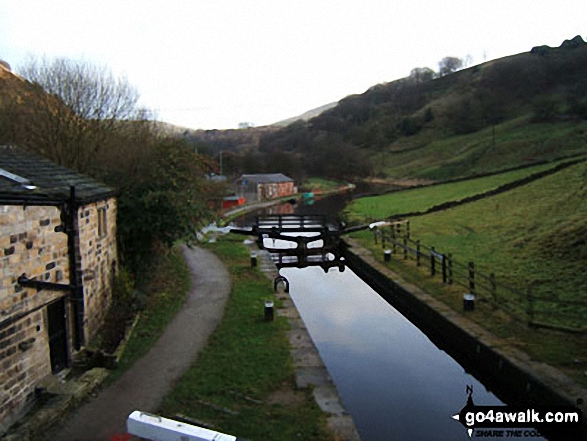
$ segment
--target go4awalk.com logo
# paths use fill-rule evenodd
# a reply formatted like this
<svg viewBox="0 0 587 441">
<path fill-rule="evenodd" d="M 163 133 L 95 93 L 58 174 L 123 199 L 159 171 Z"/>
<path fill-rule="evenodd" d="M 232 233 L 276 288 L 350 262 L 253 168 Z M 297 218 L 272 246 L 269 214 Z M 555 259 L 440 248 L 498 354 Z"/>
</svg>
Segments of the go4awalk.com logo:
<svg viewBox="0 0 587 441">
<path fill-rule="evenodd" d="M 540 434 L 552 433 L 570 440 L 581 439 L 581 425 L 583 416 L 581 410 L 573 406 L 534 406 L 530 407 L 510 406 L 479 406 L 474 404 L 472 396 L 473 392 L 472 386 L 467 386 L 468 399 L 466 404 L 459 413 L 451 417 L 460 422 L 467 430 L 470 438 L 476 429 L 488 429 L 480 432 L 481 437 L 493 437 L 541 436 Z"/>
</svg>

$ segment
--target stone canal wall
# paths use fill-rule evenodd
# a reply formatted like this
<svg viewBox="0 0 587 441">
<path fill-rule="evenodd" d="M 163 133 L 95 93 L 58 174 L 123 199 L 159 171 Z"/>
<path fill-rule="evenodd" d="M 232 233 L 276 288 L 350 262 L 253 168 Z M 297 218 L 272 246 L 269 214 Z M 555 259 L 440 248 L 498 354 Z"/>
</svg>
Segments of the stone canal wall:
<svg viewBox="0 0 587 441">
<path fill-rule="evenodd" d="M 327 416 L 328 425 L 336 440 L 345 441 L 360 441 L 360 437 L 352 417 L 346 410 L 333 381 L 330 376 L 308 331 L 288 291 L 283 289 L 276 289 L 276 297 L 281 301 L 282 307 L 277 309 L 277 314 L 287 318 L 290 328 L 287 334 L 290 345 L 290 351 L 294 365 L 296 386 L 300 390 L 311 388 L 316 403 Z M 259 262 L 260 271 L 264 274 L 273 282 L 279 273 L 269 254 L 266 250 L 260 251 L 254 244 L 250 244 L 250 250 L 255 253 Z"/>
<path fill-rule="evenodd" d="M 576 405 L 587 415 L 587 408 L 586 404 L 577 405 L 578 400 L 587 399 L 587 391 L 559 371 L 545 364 L 534 361 L 526 354 L 510 346 L 475 323 L 424 292 L 416 286 L 405 281 L 374 258 L 371 252 L 363 248 L 350 238 L 345 256 L 348 266 L 384 299 L 413 323 L 433 341 L 438 347 L 446 352 L 501 399 L 511 405 Z M 587 428 L 583 427 L 584 435 L 587 440 Z"/>
</svg>

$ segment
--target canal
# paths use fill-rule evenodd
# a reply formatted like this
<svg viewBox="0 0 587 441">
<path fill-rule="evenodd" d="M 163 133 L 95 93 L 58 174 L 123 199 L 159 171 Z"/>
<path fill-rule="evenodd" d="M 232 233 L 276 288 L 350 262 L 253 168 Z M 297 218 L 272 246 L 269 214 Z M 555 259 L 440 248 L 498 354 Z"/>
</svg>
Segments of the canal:
<svg viewBox="0 0 587 441">
<path fill-rule="evenodd" d="M 502 405 L 501 401 L 448 354 L 436 346 L 430 339 L 348 268 L 343 273 L 334 268 L 326 273 L 319 267 L 302 268 L 285 268 L 280 271 L 290 282 L 290 294 L 338 390 L 345 407 L 351 413 L 362 440 L 374 441 L 412 440 L 457 441 L 470 439 L 464 427 L 451 417 L 463 408 L 467 399 L 467 386 L 472 386 L 475 405 Z M 299 214 L 329 214 L 335 216 L 351 196 L 347 194 L 327 198 L 312 205 L 275 207 L 258 214 L 295 212 Z M 514 437 L 494 437 L 491 439 L 543 440 L 528 430 L 530 436 Z M 240 226 L 254 222 L 254 214 L 240 218 Z"/>
</svg>

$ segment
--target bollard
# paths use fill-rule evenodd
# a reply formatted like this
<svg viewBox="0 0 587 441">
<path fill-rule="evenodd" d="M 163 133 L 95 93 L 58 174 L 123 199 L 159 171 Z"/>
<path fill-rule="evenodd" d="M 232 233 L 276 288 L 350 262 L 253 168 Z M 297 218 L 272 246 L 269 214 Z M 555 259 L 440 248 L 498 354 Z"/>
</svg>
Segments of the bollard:
<svg viewBox="0 0 587 441">
<path fill-rule="evenodd" d="M 250 259 L 251 267 L 253 268 L 257 266 L 257 257 L 256 253 L 251 253 L 250 255 Z"/>
<path fill-rule="evenodd" d="M 385 262 L 389 262 L 391 259 L 391 250 L 387 249 L 384 252 L 384 260 Z"/>
<path fill-rule="evenodd" d="M 273 301 L 269 300 L 267 300 L 266 302 L 265 300 L 264 315 L 265 321 L 269 322 L 273 321 L 274 317 L 274 305 Z"/>
<path fill-rule="evenodd" d="M 475 295 L 470 293 L 468 293 L 463 295 L 463 310 L 466 311 L 473 311 L 475 307 Z"/>
</svg>

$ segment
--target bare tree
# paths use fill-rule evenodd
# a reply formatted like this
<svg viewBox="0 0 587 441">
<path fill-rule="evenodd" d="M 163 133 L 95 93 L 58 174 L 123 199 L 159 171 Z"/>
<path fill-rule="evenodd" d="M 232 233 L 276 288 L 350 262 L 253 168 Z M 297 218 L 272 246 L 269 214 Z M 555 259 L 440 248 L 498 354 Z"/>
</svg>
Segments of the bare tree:
<svg viewBox="0 0 587 441">
<path fill-rule="evenodd" d="M 19 71 L 20 75 L 29 80 L 37 89 L 33 99 L 34 104 L 21 113 L 18 130 L 17 142 L 30 150 L 38 152 L 60 164 L 85 172 L 90 171 L 95 165 L 95 159 L 118 132 L 127 128 L 125 122 L 142 118 L 137 105 L 139 94 L 124 78 L 116 78 L 106 68 L 62 58 L 51 60 L 44 58 L 40 60 L 30 59 Z"/>
</svg>

